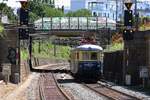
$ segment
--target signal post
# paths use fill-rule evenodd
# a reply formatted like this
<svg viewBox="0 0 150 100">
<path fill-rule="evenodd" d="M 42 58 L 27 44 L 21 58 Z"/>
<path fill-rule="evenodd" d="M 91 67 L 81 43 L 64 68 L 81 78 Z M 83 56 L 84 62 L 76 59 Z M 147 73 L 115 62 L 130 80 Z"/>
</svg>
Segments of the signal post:
<svg viewBox="0 0 150 100">
<path fill-rule="evenodd" d="M 125 1 L 126 10 L 124 10 L 124 29 L 122 33 L 123 33 L 124 45 L 123 61 L 123 71 L 122 69 L 123 75 L 123 84 L 127 85 L 131 85 L 131 80 L 132 76 L 130 74 L 128 70 L 129 64 L 129 53 L 130 55 L 129 50 L 130 52 L 128 45 L 129 47 L 129 45 L 134 38 L 133 22 L 133 11 L 131 10 L 132 4 L 132 2 L 130 1 Z"/>
</svg>

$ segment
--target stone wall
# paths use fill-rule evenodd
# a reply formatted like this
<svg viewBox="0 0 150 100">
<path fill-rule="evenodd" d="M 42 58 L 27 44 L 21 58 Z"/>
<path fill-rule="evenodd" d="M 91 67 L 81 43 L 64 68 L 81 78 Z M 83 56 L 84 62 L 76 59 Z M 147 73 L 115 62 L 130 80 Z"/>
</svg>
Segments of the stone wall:
<svg viewBox="0 0 150 100">
<path fill-rule="evenodd" d="M 3 66 L 1 65 L 8 63 L 6 64 L 10 64 L 11 68 L 11 70 L 10 81 L 14 83 L 18 83 L 17 81 L 21 80 L 19 78 L 20 74 L 19 76 L 20 72 L 20 67 L 18 62 L 18 60 L 16 64 L 12 64 L 8 58 L 8 56 L 11 57 L 10 52 L 9 54 L 9 50 L 13 50 L 12 49 L 16 51 L 18 46 L 17 47 L 18 33 L 16 27 L 17 26 L 7 25 L 5 27 L 5 31 L 4 31 L 6 35 L 4 38 L 0 38 L 0 61 L 1 69 L 3 69 Z M 15 58 L 14 60 L 16 60 Z"/>
</svg>

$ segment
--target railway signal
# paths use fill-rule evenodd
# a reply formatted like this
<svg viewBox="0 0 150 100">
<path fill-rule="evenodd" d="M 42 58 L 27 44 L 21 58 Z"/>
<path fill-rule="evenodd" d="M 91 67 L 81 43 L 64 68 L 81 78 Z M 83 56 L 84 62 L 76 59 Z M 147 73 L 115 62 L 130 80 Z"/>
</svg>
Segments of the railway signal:
<svg viewBox="0 0 150 100">
<path fill-rule="evenodd" d="M 124 10 L 124 23 L 125 29 L 123 31 L 123 39 L 126 40 L 133 40 L 134 36 L 134 32 L 132 28 L 133 24 L 133 13 L 131 9 L 132 3 L 133 2 L 126 2 L 125 5 L 127 9 L 128 10 Z"/>
<path fill-rule="evenodd" d="M 133 17 L 132 10 L 125 10 L 124 13 L 124 26 L 128 26 L 132 27 L 133 23 Z"/>
<path fill-rule="evenodd" d="M 134 36 L 134 31 L 131 29 L 125 29 L 123 32 L 123 39 L 126 40 L 133 40 Z"/>
<path fill-rule="evenodd" d="M 29 37 L 29 29 L 27 29 L 19 28 L 19 39 L 28 39 Z"/>
<path fill-rule="evenodd" d="M 27 1 L 20 1 L 21 5 L 20 12 L 20 26 L 23 27 L 25 26 L 27 28 L 19 28 L 19 39 L 28 39 L 29 37 L 29 30 L 28 26 L 29 18 L 28 3 Z"/>
<path fill-rule="evenodd" d="M 28 25 L 29 17 L 28 4 L 26 1 L 20 1 L 21 5 L 20 12 L 20 25 Z"/>
</svg>

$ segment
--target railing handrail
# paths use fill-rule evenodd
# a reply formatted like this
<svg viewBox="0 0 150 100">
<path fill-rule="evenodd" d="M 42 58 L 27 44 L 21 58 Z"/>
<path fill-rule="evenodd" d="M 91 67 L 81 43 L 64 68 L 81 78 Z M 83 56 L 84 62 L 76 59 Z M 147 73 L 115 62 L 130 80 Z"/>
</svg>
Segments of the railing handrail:
<svg viewBox="0 0 150 100">
<path fill-rule="evenodd" d="M 51 30 L 56 29 L 68 29 L 70 30 L 77 29 L 81 30 L 79 29 L 85 29 L 89 30 L 93 29 L 94 30 L 98 30 L 98 29 L 103 27 L 106 28 L 110 28 L 115 29 L 116 27 L 116 23 L 110 20 L 109 22 L 107 18 L 106 19 L 101 17 L 51 17 L 46 17 L 45 21 L 44 19 L 39 19 L 38 21 L 34 22 L 35 27 L 36 25 L 36 30 L 39 30 L 37 29 L 42 30 L 40 29 L 44 30 L 48 30 L 47 29 Z M 99 18 L 100 18 L 102 19 L 100 20 Z"/>
</svg>

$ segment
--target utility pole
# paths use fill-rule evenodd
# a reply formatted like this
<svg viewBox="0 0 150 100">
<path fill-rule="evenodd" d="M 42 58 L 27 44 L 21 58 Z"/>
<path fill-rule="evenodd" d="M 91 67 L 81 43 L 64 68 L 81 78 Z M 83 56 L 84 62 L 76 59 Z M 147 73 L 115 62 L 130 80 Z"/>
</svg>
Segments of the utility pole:
<svg viewBox="0 0 150 100">
<path fill-rule="evenodd" d="M 138 19 L 139 15 L 137 11 L 137 0 L 133 1 L 135 2 L 135 9 L 134 7 L 135 14 L 134 12 L 135 18 L 135 27 L 137 32 L 138 30 Z"/>
<path fill-rule="evenodd" d="M 116 27 L 117 25 L 118 15 L 117 17 L 118 13 L 118 0 L 116 0 Z"/>
</svg>

